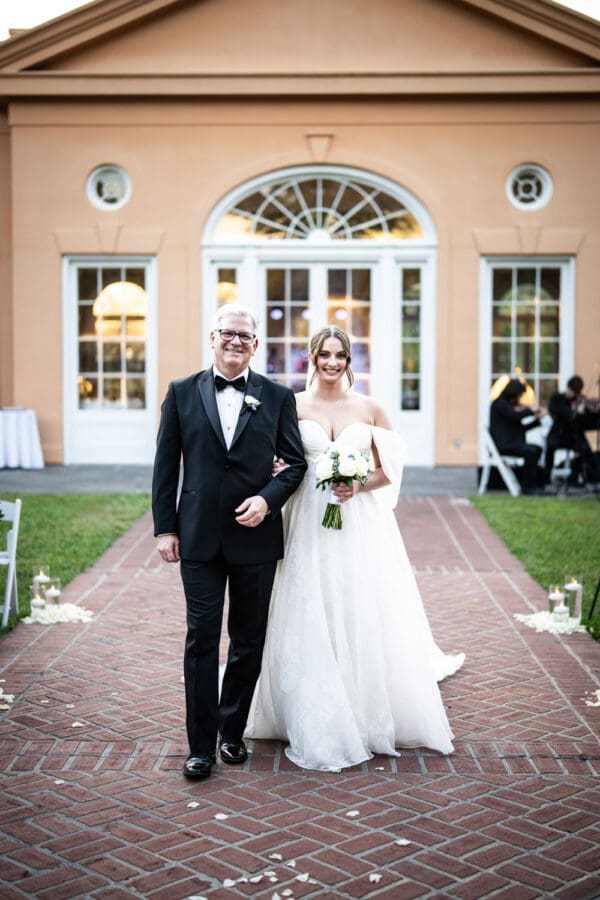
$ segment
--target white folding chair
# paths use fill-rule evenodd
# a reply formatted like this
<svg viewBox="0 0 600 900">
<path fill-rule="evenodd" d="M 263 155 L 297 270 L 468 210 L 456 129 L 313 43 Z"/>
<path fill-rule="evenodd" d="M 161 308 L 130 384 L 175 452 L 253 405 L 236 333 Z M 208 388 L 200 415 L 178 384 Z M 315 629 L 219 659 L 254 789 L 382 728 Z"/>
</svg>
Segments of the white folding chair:
<svg viewBox="0 0 600 900">
<path fill-rule="evenodd" d="M 519 496 L 521 492 L 521 486 L 512 468 L 524 465 L 524 458 L 500 454 L 492 437 L 488 427 L 485 427 L 483 435 L 484 457 L 478 491 L 479 496 L 487 491 L 490 473 L 492 466 L 498 470 L 511 496 Z"/>
<path fill-rule="evenodd" d="M 562 489 L 565 495 L 568 493 L 568 481 L 573 472 L 573 463 L 579 454 L 573 450 L 566 448 L 557 448 L 554 453 L 553 466 L 551 472 L 550 479 L 552 484 L 557 486 L 557 493 Z"/>
<path fill-rule="evenodd" d="M 2 628 L 7 625 L 10 612 L 13 608 L 15 615 L 19 613 L 16 572 L 16 556 L 20 517 L 22 501 L 18 498 L 13 502 L 0 500 L 1 521 L 13 524 L 6 536 L 6 549 L 0 550 L 0 566 L 6 566 L 7 568 L 4 602 L 2 609 Z"/>
</svg>

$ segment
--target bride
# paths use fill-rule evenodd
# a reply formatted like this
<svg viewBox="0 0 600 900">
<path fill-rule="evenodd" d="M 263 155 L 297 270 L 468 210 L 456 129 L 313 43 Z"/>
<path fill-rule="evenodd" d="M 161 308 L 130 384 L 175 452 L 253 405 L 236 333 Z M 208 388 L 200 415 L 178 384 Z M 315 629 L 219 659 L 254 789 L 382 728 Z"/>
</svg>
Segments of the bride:
<svg viewBox="0 0 600 900">
<path fill-rule="evenodd" d="M 371 758 L 374 753 L 397 756 L 396 747 L 425 746 L 444 753 L 451 753 L 453 737 L 436 683 L 462 666 L 464 655 L 446 656 L 435 645 L 393 511 L 396 504 L 402 470 L 403 442 L 393 433 L 386 412 L 372 399 L 348 389 L 353 384 L 349 336 L 336 326 L 319 329 L 310 342 L 310 356 L 313 372 L 307 390 L 296 397 L 304 450 L 309 465 L 305 479 L 284 509 L 286 538 L 284 559 L 279 562 L 274 584 L 261 672 L 246 733 L 249 737 L 289 741 L 285 753 L 296 765 L 309 769 L 336 771 Z M 363 487 L 356 480 L 333 491 L 341 504 L 342 530 L 321 527 L 328 494 L 316 489 L 314 461 L 330 445 L 352 447 L 372 456 L 372 471 Z"/>
</svg>

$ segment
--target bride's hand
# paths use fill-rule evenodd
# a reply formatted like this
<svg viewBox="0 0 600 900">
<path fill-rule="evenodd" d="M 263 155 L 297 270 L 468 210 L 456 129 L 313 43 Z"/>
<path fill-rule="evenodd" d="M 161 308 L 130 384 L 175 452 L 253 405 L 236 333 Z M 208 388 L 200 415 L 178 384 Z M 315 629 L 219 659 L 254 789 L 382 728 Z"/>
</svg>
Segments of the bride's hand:
<svg viewBox="0 0 600 900">
<path fill-rule="evenodd" d="M 272 477 L 275 477 L 290 466 L 281 458 L 277 458 L 273 460 L 272 469 Z"/>
<path fill-rule="evenodd" d="M 350 499 L 361 489 L 361 485 L 357 480 L 353 480 L 351 486 L 342 483 L 332 489 L 332 492 L 339 501 L 343 503 Z"/>
</svg>

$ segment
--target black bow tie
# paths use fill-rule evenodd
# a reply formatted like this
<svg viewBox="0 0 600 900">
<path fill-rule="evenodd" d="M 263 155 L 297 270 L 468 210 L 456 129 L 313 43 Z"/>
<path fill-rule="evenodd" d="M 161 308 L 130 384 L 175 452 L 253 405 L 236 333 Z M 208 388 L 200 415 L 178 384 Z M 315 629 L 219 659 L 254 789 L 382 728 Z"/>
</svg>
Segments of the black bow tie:
<svg viewBox="0 0 600 900">
<path fill-rule="evenodd" d="M 230 381 L 217 374 L 214 376 L 215 387 L 217 391 L 220 391 L 227 387 L 232 387 L 239 391 L 244 392 L 246 388 L 246 381 L 244 377 L 240 376 Z"/>
</svg>

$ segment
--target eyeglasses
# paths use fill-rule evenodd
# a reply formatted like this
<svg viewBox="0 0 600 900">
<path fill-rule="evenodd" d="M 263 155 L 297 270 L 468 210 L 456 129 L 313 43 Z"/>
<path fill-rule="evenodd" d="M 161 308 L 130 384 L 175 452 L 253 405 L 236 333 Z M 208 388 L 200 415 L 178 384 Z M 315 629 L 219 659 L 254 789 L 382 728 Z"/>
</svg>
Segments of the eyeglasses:
<svg viewBox="0 0 600 900">
<path fill-rule="evenodd" d="M 219 333 L 222 340 L 227 343 L 233 341 L 237 336 L 242 344 L 249 344 L 253 342 L 256 336 L 255 334 L 244 332 L 238 332 L 227 329 L 214 329 Z"/>
</svg>

